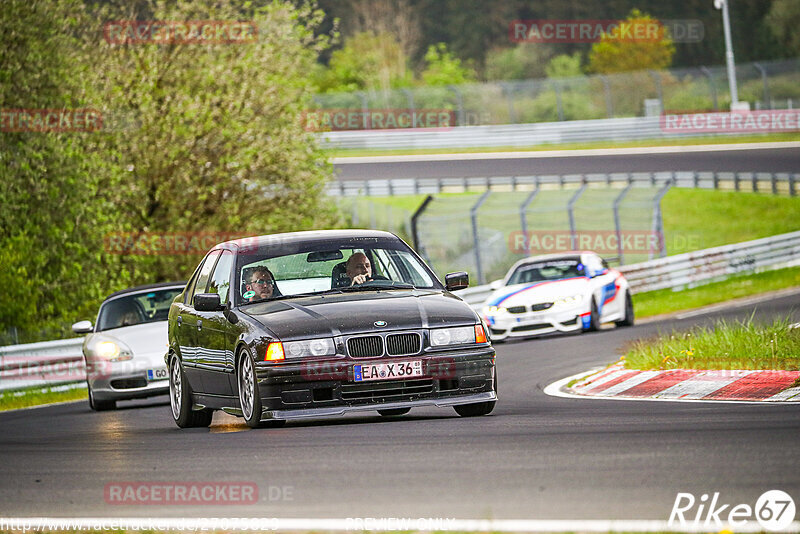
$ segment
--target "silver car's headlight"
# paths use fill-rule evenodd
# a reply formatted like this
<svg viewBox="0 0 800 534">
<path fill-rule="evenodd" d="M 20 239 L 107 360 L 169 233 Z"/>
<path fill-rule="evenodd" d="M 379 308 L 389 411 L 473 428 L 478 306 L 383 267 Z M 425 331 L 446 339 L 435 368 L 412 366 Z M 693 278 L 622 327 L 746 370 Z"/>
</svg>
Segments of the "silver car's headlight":
<svg viewBox="0 0 800 534">
<path fill-rule="evenodd" d="M 285 356 L 286 359 L 294 358 L 317 357 L 335 355 L 336 351 L 334 342 L 332 338 L 321 338 L 317 339 L 286 342 L 283 343 Z"/>
<path fill-rule="evenodd" d="M 432 346 L 441 346 L 463 344 L 476 343 L 476 330 L 475 326 L 468 326 L 468 327 L 442 328 L 430 329 L 430 338 Z"/>
<path fill-rule="evenodd" d="M 121 361 L 125 361 L 133 359 L 133 352 L 127 345 L 120 341 L 111 337 L 102 335 L 93 335 L 87 344 L 87 351 L 93 359 L 115 362 Z"/>
<path fill-rule="evenodd" d="M 583 300 L 583 296 L 584 295 L 580 294 L 570 296 L 561 298 L 554 301 L 553 308 L 558 308 L 571 307 L 580 304 Z"/>
<path fill-rule="evenodd" d="M 508 313 L 508 311 L 505 307 L 491 306 L 485 306 L 482 311 L 485 315 L 490 316 L 498 316 L 503 315 Z"/>
</svg>

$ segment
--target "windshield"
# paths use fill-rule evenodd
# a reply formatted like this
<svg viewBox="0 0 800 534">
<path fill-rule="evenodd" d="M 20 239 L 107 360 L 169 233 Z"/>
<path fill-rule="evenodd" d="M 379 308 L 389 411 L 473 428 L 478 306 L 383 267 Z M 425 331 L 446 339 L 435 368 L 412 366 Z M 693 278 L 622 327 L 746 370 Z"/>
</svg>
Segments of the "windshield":
<svg viewBox="0 0 800 534">
<path fill-rule="evenodd" d="M 126 326 L 167 320 L 170 306 L 174 298 L 183 291 L 183 288 L 169 288 L 134 294 L 113 299 L 106 302 L 102 305 L 98 317 L 97 332 Z"/>
<path fill-rule="evenodd" d="M 284 254 L 277 253 L 260 256 L 250 253 L 239 254 L 239 304 L 326 292 L 342 292 L 383 289 L 442 288 L 433 274 L 400 239 L 375 238 L 349 239 L 318 241 L 305 246 L 296 247 Z"/>
<path fill-rule="evenodd" d="M 577 259 L 559 259 L 525 264 L 521 265 L 517 268 L 509 279 L 507 285 L 530 283 L 585 276 L 585 266 Z"/>
</svg>

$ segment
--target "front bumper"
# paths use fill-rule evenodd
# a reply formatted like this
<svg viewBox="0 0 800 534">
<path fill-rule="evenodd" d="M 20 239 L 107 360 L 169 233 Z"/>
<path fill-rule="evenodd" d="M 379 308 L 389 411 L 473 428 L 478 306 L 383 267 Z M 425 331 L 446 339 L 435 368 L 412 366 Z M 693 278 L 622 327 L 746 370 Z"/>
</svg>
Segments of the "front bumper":
<svg viewBox="0 0 800 534">
<path fill-rule="evenodd" d="M 161 364 L 153 364 L 153 358 L 136 358 L 132 360 L 117 362 L 104 362 L 93 366 L 94 371 L 87 374 L 87 381 L 95 399 L 104 401 L 143 398 L 166 394 L 169 392 L 169 382 L 167 378 L 166 368 Z M 163 379 L 152 379 L 148 377 L 148 370 L 161 369 L 165 370 Z"/>
<path fill-rule="evenodd" d="M 583 318 L 587 315 L 581 308 L 569 308 L 564 310 L 529 312 L 518 314 L 507 313 L 499 316 L 489 316 L 485 317 L 491 333 L 492 341 L 507 339 L 533 336 L 559 332 L 566 333 L 580 330 L 585 327 Z"/>
<path fill-rule="evenodd" d="M 495 381 L 495 349 L 488 347 L 466 351 L 425 352 L 415 356 L 410 356 L 356 359 L 345 358 L 333 361 L 284 364 L 278 366 L 258 365 L 256 369 L 263 410 L 262 419 L 292 419 L 344 414 L 350 412 L 429 406 L 451 406 L 496 400 Z M 423 376 L 396 380 L 355 381 L 353 365 L 422 360 Z"/>
</svg>

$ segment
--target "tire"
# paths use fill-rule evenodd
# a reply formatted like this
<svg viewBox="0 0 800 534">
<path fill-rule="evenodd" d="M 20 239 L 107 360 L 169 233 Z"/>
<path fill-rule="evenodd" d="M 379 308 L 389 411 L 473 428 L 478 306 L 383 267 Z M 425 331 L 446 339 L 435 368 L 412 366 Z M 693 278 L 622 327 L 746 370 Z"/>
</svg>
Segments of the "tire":
<svg viewBox="0 0 800 534">
<path fill-rule="evenodd" d="M 247 425 L 252 428 L 257 428 L 261 426 L 261 419 L 262 407 L 256 375 L 254 369 L 254 362 L 248 350 L 242 350 L 240 354 L 237 370 L 238 395 L 243 416 Z"/>
<path fill-rule="evenodd" d="M 598 331 L 600 328 L 600 323 L 599 312 L 596 303 L 593 298 L 592 301 L 589 326 L 584 329 L 584 331 Z"/>
<path fill-rule="evenodd" d="M 179 359 L 176 355 L 172 355 L 170 362 L 169 374 L 170 398 L 171 411 L 174 420 L 178 427 L 182 428 L 203 427 L 209 427 L 213 416 L 213 410 L 207 409 L 192 411 L 192 393 Z"/>
<path fill-rule="evenodd" d="M 487 415 L 492 412 L 496 404 L 496 401 L 488 401 L 484 402 L 453 406 L 457 414 L 462 417 L 471 417 Z M 493 383 L 495 392 L 497 392 L 497 376 L 495 371 L 495 375 Z"/>
<path fill-rule="evenodd" d="M 635 317 L 631 294 L 628 292 L 626 292 L 625 299 L 625 315 L 623 319 L 615 322 L 616 325 L 620 327 L 632 326 L 634 323 Z"/>
<path fill-rule="evenodd" d="M 401 416 L 407 414 L 410 410 L 410 408 L 399 408 L 395 409 L 390 409 L 378 410 L 378 413 L 382 416 L 386 417 Z"/>
<path fill-rule="evenodd" d="M 88 399 L 90 408 L 95 411 L 103 411 L 112 410 L 116 409 L 116 400 L 109 400 L 101 401 L 94 398 L 93 391 L 87 380 L 88 395 Z"/>
</svg>

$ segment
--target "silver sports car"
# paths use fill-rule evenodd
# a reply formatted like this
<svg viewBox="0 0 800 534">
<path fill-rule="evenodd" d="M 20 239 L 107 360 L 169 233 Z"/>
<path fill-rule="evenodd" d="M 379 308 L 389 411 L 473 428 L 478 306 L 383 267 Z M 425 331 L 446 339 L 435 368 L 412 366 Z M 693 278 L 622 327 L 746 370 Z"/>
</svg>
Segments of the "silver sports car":
<svg viewBox="0 0 800 534">
<path fill-rule="evenodd" d="M 87 334 L 84 340 L 83 351 L 86 364 L 89 402 L 91 408 L 98 411 L 116 408 L 116 400 L 140 398 L 166 394 L 169 390 L 168 375 L 164 360 L 168 348 L 167 321 L 170 306 L 174 298 L 182 292 L 185 282 L 169 282 L 126 289 L 112 294 L 101 304 L 95 326 L 89 321 L 80 321 L 71 327 L 76 334 Z"/>
</svg>

